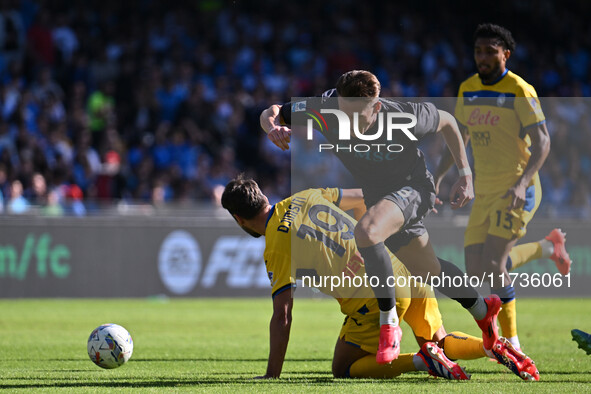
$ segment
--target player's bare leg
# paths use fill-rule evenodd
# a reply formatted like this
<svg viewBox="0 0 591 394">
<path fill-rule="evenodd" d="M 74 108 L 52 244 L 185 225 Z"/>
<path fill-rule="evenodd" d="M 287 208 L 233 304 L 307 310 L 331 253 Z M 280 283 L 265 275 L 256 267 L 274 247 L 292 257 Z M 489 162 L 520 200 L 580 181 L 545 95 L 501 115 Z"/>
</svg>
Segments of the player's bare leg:
<svg viewBox="0 0 591 394">
<path fill-rule="evenodd" d="M 392 265 L 389 253 L 384 245 L 384 240 L 401 229 L 404 224 L 404 217 L 399 207 L 391 201 L 382 199 L 367 210 L 355 228 L 355 239 L 360 253 L 364 260 L 367 276 L 380 278 L 380 283 L 373 289 L 380 311 L 380 338 L 378 351 L 375 357 L 378 363 L 385 364 L 390 362 L 398 357 L 400 350 L 400 343 L 402 332 L 399 326 L 399 321 L 396 311 L 395 288 L 386 285 L 387 279 L 393 276 Z"/>
<path fill-rule="evenodd" d="M 496 317 L 500 308 L 500 301 L 497 296 L 493 295 L 485 299 L 473 288 L 463 281 L 464 286 L 456 286 L 452 285 L 454 277 L 464 277 L 463 272 L 453 264 L 437 257 L 429 240 L 428 232 L 414 239 L 407 245 L 397 250 L 395 254 L 409 270 L 414 275 L 419 275 L 426 279 L 428 273 L 430 278 L 439 275 L 441 279 L 444 275 L 453 279 L 447 282 L 442 279 L 438 289 L 444 294 L 460 303 L 466 309 L 470 312 L 483 332 L 483 338 L 486 348 L 490 349 L 498 337 L 496 325 Z M 431 266 L 433 271 L 427 271 Z"/>
<path fill-rule="evenodd" d="M 413 275 L 422 277 L 424 280 L 439 275 L 441 271 L 441 265 L 431 245 L 428 232 L 415 238 L 407 245 L 402 247 L 395 252 L 396 257 L 402 262 Z"/>
</svg>

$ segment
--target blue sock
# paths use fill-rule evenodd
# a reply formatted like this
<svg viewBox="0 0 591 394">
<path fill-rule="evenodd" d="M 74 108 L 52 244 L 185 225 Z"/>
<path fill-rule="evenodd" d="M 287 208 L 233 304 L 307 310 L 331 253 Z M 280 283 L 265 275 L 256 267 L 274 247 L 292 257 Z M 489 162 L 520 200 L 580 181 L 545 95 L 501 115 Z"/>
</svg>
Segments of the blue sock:
<svg viewBox="0 0 591 394">
<path fill-rule="evenodd" d="M 514 299 L 515 299 L 515 289 L 513 286 L 509 285 L 510 286 L 503 287 L 501 288 L 491 289 L 492 293 L 498 295 L 502 302 L 504 304 Z"/>
</svg>

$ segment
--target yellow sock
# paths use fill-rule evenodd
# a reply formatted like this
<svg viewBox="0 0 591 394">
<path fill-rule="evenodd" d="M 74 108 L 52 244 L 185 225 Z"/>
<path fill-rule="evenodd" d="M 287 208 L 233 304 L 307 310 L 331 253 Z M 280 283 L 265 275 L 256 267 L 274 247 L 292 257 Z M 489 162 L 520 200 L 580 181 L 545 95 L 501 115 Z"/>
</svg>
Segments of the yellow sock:
<svg viewBox="0 0 591 394">
<path fill-rule="evenodd" d="M 354 378 L 375 378 L 379 379 L 384 378 L 394 378 L 405 372 L 409 372 L 417 370 L 413 362 L 413 358 L 414 354 L 410 353 L 405 354 L 400 354 L 399 357 L 390 364 L 381 365 L 376 362 L 376 356 L 372 354 L 366 356 L 354 362 L 350 368 L 350 376 Z"/>
<path fill-rule="evenodd" d="M 516 300 L 514 299 L 502 305 L 502 309 L 498 316 L 498 320 L 501 327 L 503 337 L 510 338 L 517 336 L 516 311 Z"/>
<path fill-rule="evenodd" d="M 460 359 L 465 360 L 469 360 L 486 357 L 483 346 L 483 340 L 465 333 L 455 331 L 457 332 L 452 332 L 447 335 L 444 340 L 444 351 L 448 358 L 455 360 Z"/>
<path fill-rule="evenodd" d="M 509 270 L 514 270 L 527 263 L 533 260 L 540 259 L 542 256 L 542 248 L 539 242 L 533 242 L 515 246 L 511 250 L 509 254 L 512 264 L 511 268 Z"/>
</svg>

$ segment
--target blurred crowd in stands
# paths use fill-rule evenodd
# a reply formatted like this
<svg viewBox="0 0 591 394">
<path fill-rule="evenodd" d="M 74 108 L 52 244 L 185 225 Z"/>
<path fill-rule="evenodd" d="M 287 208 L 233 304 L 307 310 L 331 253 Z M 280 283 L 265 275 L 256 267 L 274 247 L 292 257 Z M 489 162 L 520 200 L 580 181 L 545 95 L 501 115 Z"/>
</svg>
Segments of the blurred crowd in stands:
<svg viewBox="0 0 591 394">
<path fill-rule="evenodd" d="M 65 1 L 0 0 L 0 209 L 6 213 L 26 213 L 34 205 L 46 215 L 88 215 L 104 203 L 118 201 L 188 205 L 195 201 L 215 199 L 223 185 L 240 171 L 255 177 L 273 201 L 290 194 L 291 169 L 289 152 L 282 152 L 267 140 L 259 125 L 259 113 L 270 104 L 286 102 L 292 97 L 316 95 L 333 86 L 340 73 L 353 69 L 366 69 L 375 73 L 383 84 L 382 97 L 455 96 L 459 83 L 475 71 L 470 40 L 477 24 L 488 20 L 511 28 L 519 46 L 507 65 L 533 85 L 541 97 L 591 97 L 591 27 L 586 16 L 591 15 L 591 3 L 570 0 L 529 2 L 501 0 L 484 11 L 469 1 L 377 2 L 300 0 L 296 2 L 199 0 L 166 2 L 153 0 L 116 1 L 112 0 Z M 570 98 L 546 107 L 553 148 L 542 172 L 545 211 L 556 215 L 591 216 L 591 134 L 589 100 Z M 444 147 L 440 140 L 432 140 L 424 148 L 433 166 Z M 322 173 L 327 186 L 336 186 L 334 172 L 326 168 Z"/>
</svg>

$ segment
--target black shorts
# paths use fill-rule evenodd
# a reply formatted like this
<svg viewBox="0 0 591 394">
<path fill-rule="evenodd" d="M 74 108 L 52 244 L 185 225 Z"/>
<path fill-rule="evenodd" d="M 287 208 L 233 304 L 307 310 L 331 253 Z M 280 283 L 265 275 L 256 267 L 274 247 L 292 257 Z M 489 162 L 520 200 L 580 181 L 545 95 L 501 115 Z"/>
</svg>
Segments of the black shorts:
<svg viewBox="0 0 591 394">
<path fill-rule="evenodd" d="M 381 197 L 396 204 L 402 211 L 404 218 L 404 225 L 399 231 L 388 238 L 384 243 L 389 248 L 391 252 L 396 253 L 400 248 L 409 244 L 412 239 L 421 236 L 427 231 L 422 220 L 434 207 L 436 195 L 432 185 L 426 185 L 423 187 L 419 187 L 406 186 L 396 191 Z"/>
</svg>

